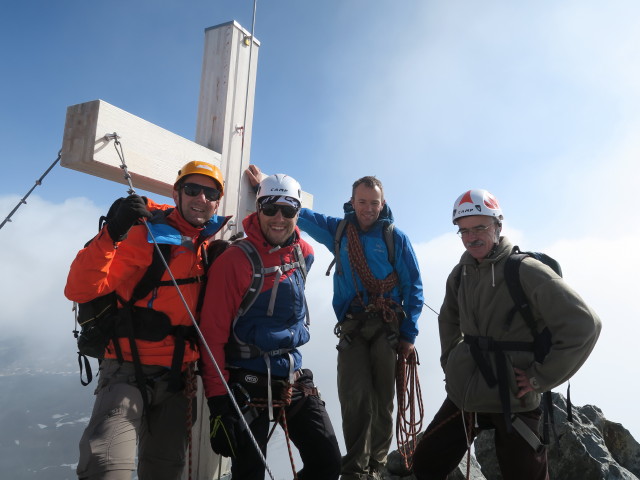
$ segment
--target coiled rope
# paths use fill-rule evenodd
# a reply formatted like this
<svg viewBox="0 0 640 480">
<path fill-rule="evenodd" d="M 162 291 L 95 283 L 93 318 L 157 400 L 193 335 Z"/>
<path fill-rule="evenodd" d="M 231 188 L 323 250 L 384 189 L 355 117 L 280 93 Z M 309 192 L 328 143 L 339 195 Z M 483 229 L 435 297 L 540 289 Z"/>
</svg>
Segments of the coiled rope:
<svg viewBox="0 0 640 480">
<path fill-rule="evenodd" d="M 402 457 L 406 468 L 410 470 L 413 462 L 413 456 L 417 442 L 417 435 L 421 431 L 424 417 L 424 409 L 420 384 L 417 369 L 419 362 L 418 354 L 415 347 L 406 359 L 402 355 L 398 356 L 396 371 L 397 410 L 396 425 L 396 434 L 398 450 Z M 417 400 L 418 415 L 416 419 L 416 401 Z"/>
<path fill-rule="evenodd" d="M 384 297 L 384 294 L 389 292 L 399 283 L 397 274 L 395 269 L 384 279 L 379 279 L 374 276 L 369 267 L 354 223 L 347 223 L 348 254 L 349 260 L 352 267 L 352 274 L 357 297 L 364 308 L 367 308 L 362 297 L 357 284 L 356 273 L 362 281 L 364 287 L 370 296 L 369 301 L 374 306 L 374 310 L 382 312 L 384 322 L 391 322 L 396 320 L 396 313 L 393 307 L 400 308 L 400 305 L 389 297 Z"/>
</svg>

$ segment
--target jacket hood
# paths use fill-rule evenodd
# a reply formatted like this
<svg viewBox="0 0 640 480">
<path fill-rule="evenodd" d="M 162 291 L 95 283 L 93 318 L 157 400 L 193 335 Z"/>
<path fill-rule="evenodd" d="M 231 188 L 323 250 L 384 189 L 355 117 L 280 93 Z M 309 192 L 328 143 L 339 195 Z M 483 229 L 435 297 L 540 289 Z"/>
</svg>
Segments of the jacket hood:
<svg viewBox="0 0 640 480">
<path fill-rule="evenodd" d="M 245 234 L 250 241 L 257 247 L 259 251 L 264 251 L 268 253 L 276 247 L 267 242 L 261 230 L 258 218 L 258 214 L 255 212 L 246 217 L 243 221 L 243 226 Z M 282 248 L 286 248 L 298 242 L 300 235 L 299 227 L 295 226 L 292 240 L 288 244 L 283 246 Z"/>
<path fill-rule="evenodd" d="M 383 225 L 388 224 L 394 223 L 393 216 L 389 205 L 386 201 L 383 207 L 376 222 L 373 226 L 375 228 L 382 228 Z M 345 217 L 347 220 L 355 224 L 358 226 L 355 210 L 350 200 L 343 205 Z"/>
<path fill-rule="evenodd" d="M 483 264 L 494 264 L 511 253 L 512 245 L 507 237 L 501 236 L 499 244 L 496 245 L 488 257 L 484 258 Z M 460 259 L 460 265 L 478 265 L 477 261 L 469 252 L 465 250 Z"/>
</svg>

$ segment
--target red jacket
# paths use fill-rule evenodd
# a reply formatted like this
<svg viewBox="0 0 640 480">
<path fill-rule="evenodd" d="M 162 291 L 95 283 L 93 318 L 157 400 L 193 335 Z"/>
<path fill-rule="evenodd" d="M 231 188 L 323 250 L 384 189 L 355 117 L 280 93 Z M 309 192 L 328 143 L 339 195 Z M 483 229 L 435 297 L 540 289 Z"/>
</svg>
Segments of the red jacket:
<svg viewBox="0 0 640 480">
<path fill-rule="evenodd" d="M 67 298 L 78 303 L 83 303 L 114 291 L 122 298 L 129 299 L 135 287 L 151 263 L 155 246 L 149 242 L 147 226 L 137 225 L 131 228 L 126 238 L 115 246 L 106 227 L 84 248 L 77 255 L 71 266 L 64 292 Z M 175 279 L 180 279 L 203 276 L 202 248 L 206 247 L 214 234 L 201 238 L 202 227 L 193 227 L 174 209 L 166 218 L 167 224 L 177 230 L 182 237 L 182 245 L 172 245 L 168 264 Z M 173 325 L 192 326 L 192 321 L 177 291 L 175 286 L 161 286 L 136 303 L 137 306 L 148 307 L 167 314 Z M 170 367 L 174 348 L 174 337 L 170 335 L 159 341 L 136 340 L 142 364 Z M 191 312 L 195 315 L 202 283 L 189 283 L 179 287 Z M 197 347 L 189 342 L 185 342 L 184 364 L 196 361 L 199 357 Z M 125 360 L 132 361 L 129 340 L 122 338 L 119 342 Z M 116 358 L 114 346 L 110 343 L 104 358 Z M 171 207 L 148 202 L 149 208 L 166 210 Z M 170 275 L 166 270 L 161 280 L 170 280 Z M 229 219 L 223 219 L 221 227 Z"/>
<path fill-rule="evenodd" d="M 208 273 L 207 287 L 201 317 L 200 329 L 226 381 L 229 380 L 225 347 L 229 340 L 233 321 L 236 317 L 241 302 L 251 283 L 253 271 L 250 261 L 240 248 L 230 247 L 215 260 Z M 308 269 L 313 261 L 313 249 L 309 244 L 300 238 L 300 231 L 295 227 L 295 239 L 292 245 L 276 249 L 265 240 L 258 223 L 257 214 L 253 213 L 244 219 L 243 226 L 249 241 L 256 247 L 265 268 L 271 267 L 294 261 L 294 245 L 299 244 Z M 268 302 L 274 283 L 275 274 L 265 275 L 261 293 L 254 304 L 245 315 L 253 315 L 253 321 L 260 323 L 256 328 L 257 335 L 262 334 L 261 327 L 269 327 L 280 320 L 285 321 L 296 321 L 298 313 L 297 309 L 304 309 L 304 297 L 296 299 L 292 296 L 276 304 L 274 317 L 267 318 L 264 302 Z M 227 394 L 226 390 L 208 354 L 203 351 L 202 358 L 202 377 L 206 396 L 210 397 Z M 289 270 L 280 277 L 281 286 L 294 274 L 294 270 Z M 296 350 L 291 353 L 298 369 L 302 361 L 300 353 Z M 283 285 L 278 291 L 284 293 L 288 288 Z M 274 373 L 278 370 L 277 363 L 273 363 Z M 264 366 L 264 360 L 259 358 L 259 363 Z M 273 357 L 271 362 L 278 362 L 277 358 Z M 303 289 L 305 285 L 300 285 L 298 289 Z M 271 335 L 275 332 L 271 331 L 266 335 Z"/>
</svg>

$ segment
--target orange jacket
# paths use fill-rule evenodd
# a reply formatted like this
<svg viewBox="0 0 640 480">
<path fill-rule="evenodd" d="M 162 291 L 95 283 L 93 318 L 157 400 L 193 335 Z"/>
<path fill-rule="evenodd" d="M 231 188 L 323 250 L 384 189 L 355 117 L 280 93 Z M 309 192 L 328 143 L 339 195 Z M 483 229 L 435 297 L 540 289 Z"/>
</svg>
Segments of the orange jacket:
<svg viewBox="0 0 640 480">
<path fill-rule="evenodd" d="M 129 299 L 135 287 L 151 263 L 155 246 L 149 241 L 147 227 L 143 225 L 136 225 L 130 229 L 127 237 L 116 246 L 105 227 L 86 247 L 79 251 L 71 266 L 64 292 L 67 298 L 78 303 L 83 303 L 114 291 L 124 299 Z M 174 209 L 166 218 L 166 227 L 170 226 L 177 244 L 172 245 L 168 264 L 175 279 L 181 279 L 204 276 L 202 249 L 206 247 L 214 234 L 225 224 L 228 218 L 214 216 L 215 223 L 206 229 L 192 226 Z M 177 291 L 175 286 L 160 286 L 135 304 L 139 306 L 151 308 L 169 315 L 172 325 L 192 326 L 192 321 Z M 157 365 L 170 367 L 174 348 L 174 337 L 169 335 L 159 342 L 136 339 L 141 363 L 147 365 Z M 195 315 L 202 283 L 188 283 L 179 287 L 190 311 Z M 186 341 L 183 364 L 196 361 L 199 357 L 197 346 Z M 129 339 L 121 338 L 119 342 L 125 360 L 132 361 Z M 104 358 L 116 358 L 114 346 L 110 342 Z M 150 209 L 167 210 L 168 206 L 148 202 Z M 174 243 L 163 236 L 156 236 L 157 243 Z M 161 280 L 171 280 L 170 274 L 165 270 Z"/>
</svg>

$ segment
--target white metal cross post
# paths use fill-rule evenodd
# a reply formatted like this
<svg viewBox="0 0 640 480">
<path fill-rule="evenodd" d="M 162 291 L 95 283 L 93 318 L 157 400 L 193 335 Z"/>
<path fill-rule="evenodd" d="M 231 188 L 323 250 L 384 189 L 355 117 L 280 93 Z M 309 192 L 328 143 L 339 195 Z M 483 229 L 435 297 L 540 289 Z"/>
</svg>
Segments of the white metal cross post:
<svg viewBox="0 0 640 480">
<path fill-rule="evenodd" d="M 235 222 L 222 235 L 225 239 L 242 229 L 241 220 L 254 209 L 255 195 L 243 173 L 249 164 L 257 61 L 260 43 L 236 22 L 234 21 L 205 29 L 205 42 L 195 143 L 100 100 L 96 100 L 68 107 L 67 111 L 61 158 L 63 166 L 127 185 L 116 149 L 105 135 L 116 133 L 120 138 L 133 187 L 170 197 L 178 169 L 190 160 L 206 161 L 221 167 L 226 185 L 219 211 L 226 215 L 234 215 Z M 192 479 L 211 479 L 219 469 L 218 457 L 210 450 L 209 439 L 208 408 L 204 399 L 200 382 L 198 398 L 198 421 L 193 430 Z M 227 459 L 223 459 L 222 472 L 229 470 Z M 186 468 L 182 478 L 187 478 L 188 472 Z"/>
</svg>

